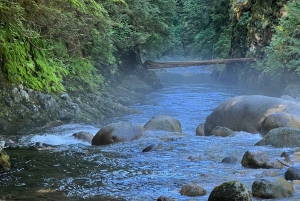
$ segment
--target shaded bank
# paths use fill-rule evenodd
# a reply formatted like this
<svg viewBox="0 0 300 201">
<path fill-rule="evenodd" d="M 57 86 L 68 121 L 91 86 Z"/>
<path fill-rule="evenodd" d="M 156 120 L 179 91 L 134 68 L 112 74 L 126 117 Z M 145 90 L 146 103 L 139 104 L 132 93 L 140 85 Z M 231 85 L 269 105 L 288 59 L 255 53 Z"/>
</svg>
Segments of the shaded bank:
<svg viewBox="0 0 300 201">
<path fill-rule="evenodd" d="M 38 92 L 31 89 L 24 88 L 22 84 L 18 86 L 12 85 L 5 88 L 0 91 L 0 104 L 1 108 L 0 117 L 0 134 L 10 134 L 23 133 L 29 130 L 41 127 L 58 125 L 72 122 L 85 123 L 83 122 L 96 123 L 115 117 L 133 113 L 138 111 L 127 107 L 135 103 L 143 101 L 144 95 L 162 87 L 159 80 L 156 76 L 154 72 L 146 71 L 142 73 L 136 73 L 125 76 L 119 81 L 120 83 L 108 89 L 100 94 L 98 93 L 84 92 L 68 94 L 69 93 L 57 94 L 51 94 Z"/>
</svg>

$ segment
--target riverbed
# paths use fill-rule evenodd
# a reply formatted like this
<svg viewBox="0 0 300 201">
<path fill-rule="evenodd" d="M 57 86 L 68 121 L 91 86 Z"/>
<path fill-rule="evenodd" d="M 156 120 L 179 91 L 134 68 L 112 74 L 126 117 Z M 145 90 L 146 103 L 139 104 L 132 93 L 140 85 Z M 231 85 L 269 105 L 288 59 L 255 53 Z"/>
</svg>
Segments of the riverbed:
<svg viewBox="0 0 300 201">
<path fill-rule="evenodd" d="M 183 134 L 154 131 L 147 131 L 144 137 L 136 141 L 105 146 L 93 146 L 73 138 L 72 134 L 81 131 L 89 132 L 95 135 L 102 125 L 93 125 L 71 124 L 60 126 L 23 136 L 19 136 L 20 143 L 30 145 L 37 142 L 47 143 L 57 148 L 51 151 L 40 151 L 25 149 L 6 149 L 7 153 L 11 156 L 12 166 L 10 171 L 1 175 L 0 198 L 5 196 L 5 200 L 112 200 L 153 201 L 162 195 L 179 201 L 197 200 L 207 200 L 210 193 L 214 187 L 226 181 L 239 180 L 250 190 L 253 182 L 258 178 L 280 176 L 284 177 L 286 167 L 280 170 L 276 169 L 251 169 L 242 167 L 241 162 L 244 153 L 249 150 L 261 150 L 269 154 L 272 159 L 279 158 L 280 154 L 289 148 L 278 148 L 253 146 L 262 138 L 259 134 L 251 134 L 239 131 L 235 137 L 208 137 L 196 136 L 195 131 L 198 125 L 205 122 L 205 118 L 223 101 L 234 96 L 259 93 L 250 92 L 238 87 L 225 85 L 212 80 L 206 67 L 190 67 L 156 71 L 164 87 L 156 92 L 147 95 L 145 102 L 137 104 L 131 107 L 140 111 L 140 113 L 112 119 L 111 122 L 124 121 L 144 125 L 151 117 L 163 114 L 172 116 L 180 121 Z M 191 182 L 197 183 L 209 192 L 205 196 L 191 197 L 184 196 L 179 193 L 183 185 Z M 293 198 L 285 199 L 273 199 L 277 201 L 290 200 L 300 200 L 300 186 L 295 184 L 295 194 Z M 238 158 L 238 162 L 234 164 L 221 163 L 223 158 L 232 155 Z M 149 145 L 154 145 L 153 149 L 147 153 L 141 151 Z M 253 198 L 254 201 L 262 199 Z"/>
</svg>

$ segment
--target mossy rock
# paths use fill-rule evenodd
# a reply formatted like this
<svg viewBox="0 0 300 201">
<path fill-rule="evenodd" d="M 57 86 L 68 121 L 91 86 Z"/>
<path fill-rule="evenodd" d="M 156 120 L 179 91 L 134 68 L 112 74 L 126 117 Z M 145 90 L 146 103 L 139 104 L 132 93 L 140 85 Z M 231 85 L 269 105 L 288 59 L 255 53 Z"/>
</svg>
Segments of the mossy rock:
<svg viewBox="0 0 300 201">
<path fill-rule="evenodd" d="M 2 149 L 0 152 L 0 174 L 3 171 L 7 171 L 9 170 L 11 166 L 10 159 L 9 155 Z"/>
<path fill-rule="evenodd" d="M 228 182 L 222 183 L 222 184 L 214 188 L 210 195 L 208 199 L 208 201 L 250 201 L 252 200 L 249 192 L 247 188 L 241 182 L 237 181 L 230 181 Z"/>
</svg>

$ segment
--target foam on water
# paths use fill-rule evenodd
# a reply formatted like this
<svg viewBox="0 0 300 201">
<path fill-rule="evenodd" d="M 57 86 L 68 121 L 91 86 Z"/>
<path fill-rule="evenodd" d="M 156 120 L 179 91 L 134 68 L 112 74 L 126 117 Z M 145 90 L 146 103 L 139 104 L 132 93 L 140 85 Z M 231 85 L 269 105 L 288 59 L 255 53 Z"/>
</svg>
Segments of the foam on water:
<svg viewBox="0 0 300 201">
<path fill-rule="evenodd" d="M 21 142 L 24 144 L 30 144 L 38 142 L 43 143 L 45 143 L 51 145 L 69 145 L 81 143 L 82 144 L 90 145 L 89 143 L 85 142 L 74 137 L 73 134 L 82 131 L 90 133 L 94 135 L 98 132 L 100 128 L 91 125 L 73 124 L 67 124 L 65 125 L 59 126 L 48 130 L 51 130 L 41 133 L 34 134 L 27 136 L 22 137 Z"/>
</svg>

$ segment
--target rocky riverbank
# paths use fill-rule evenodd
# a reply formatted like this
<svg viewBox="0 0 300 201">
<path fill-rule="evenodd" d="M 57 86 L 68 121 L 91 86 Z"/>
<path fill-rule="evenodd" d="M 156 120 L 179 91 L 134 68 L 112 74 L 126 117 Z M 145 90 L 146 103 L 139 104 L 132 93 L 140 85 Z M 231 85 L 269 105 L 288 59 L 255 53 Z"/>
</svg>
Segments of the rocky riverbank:
<svg viewBox="0 0 300 201">
<path fill-rule="evenodd" d="M 145 93 L 149 93 L 161 87 L 160 81 L 153 72 L 148 71 L 141 74 L 134 74 L 125 76 L 121 79 L 119 84 L 112 87 L 99 95 L 99 93 L 74 93 L 50 94 L 38 92 L 31 89 L 26 88 L 22 85 L 17 86 L 12 85 L 0 90 L 0 134 L 6 134 L 26 133 L 31 130 L 47 126 L 52 126 L 72 122 L 78 122 L 82 123 L 87 122 L 100 122 L 110 118 L 136 112 L 138 112 L 127 107 L 135 103 L 143 101 Z"/>
</svg>

